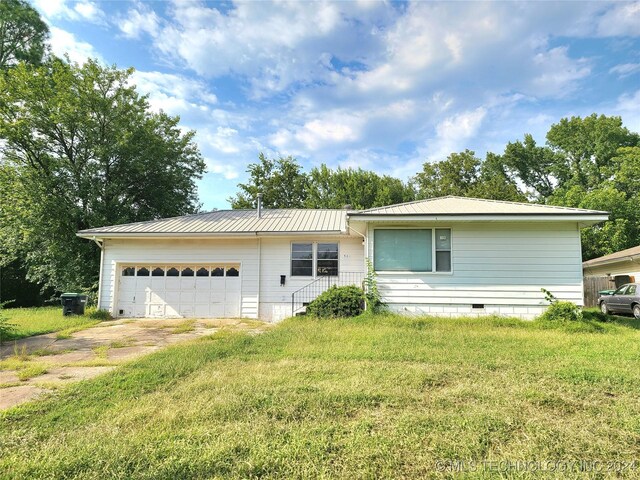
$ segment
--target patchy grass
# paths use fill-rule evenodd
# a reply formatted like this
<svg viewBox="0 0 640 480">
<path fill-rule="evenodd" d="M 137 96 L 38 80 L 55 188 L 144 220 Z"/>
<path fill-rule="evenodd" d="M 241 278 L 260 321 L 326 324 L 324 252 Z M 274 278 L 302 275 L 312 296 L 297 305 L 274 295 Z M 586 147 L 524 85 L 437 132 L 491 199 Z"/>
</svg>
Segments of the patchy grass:
<svg viewBox="0 0 640 480">
<path fill-rule="evenodd" d="M 85 316 L 63 316 L 61 307 L 42 307 L 40 308 L 29 308 L 3 309 L 3 315 L 9 318 L 9 323 L 16 325 L 16 330 L 6 338 L 9 340 L 17 339 L 42 334 L 63 331 L 69 335 L 74 332 L 98 324 L 99 320 L 91 319 Z"/>
<path fill-rule="evenodd" d="M 75 350 L 69 348 L 65 349 L 40 348 L 42 349 L 37 349 L 30 352 L 29 355 L 34 356 L 53 356 L 60 355 L 72 352 Z"/>
<path fill-rule="evenodd" d="M 110 347 L 107 345 L 102 345 L 92 348 L 93 352 L 95 353 L 96 359 L 105 360 L 107 359 L 107 354 Z"/>
<path fill-rule="evenodd" d="M 173 327 L 171 332 L 172 334 L 176 334 L 187 333 L 195 330 L 195 320 L 189 319 L 191 320 L 186 320 L 179 323 L 174 327 Z"/>
<path fill-rule="evenodd" d="M 14 371 L 20 381 L 25 381 L 29 379 L 46 373 L 49 367 L 45 363 L 34 361 L 29 356 L 25 357 L 21 355 L 13 356 L 0 361 L 0 371 L 9 370 Z"/>
<path fill-rule="evenodd" d="M 24 381 L 47 373 L 48 369 L 47 365 L 37 363 L 33 363 L 28 365 L 21 369 L 17 370 L 16 374 L 17 374 L 19 380 Z"/>
<path fill-rule="evenodd" d="M 137 342 L 135 340 L 131 338 L 126 338 L 128 339 L 112 341 L 109 346 L 111 348 L 115 349 L 128 347 L 133 345 Z"/>
<path fill-rule="evenodd" d="M 438 460 L 492 461 L 630 461 L 640 456 L 640 368 L 640 334 L 637 321 L 605 322 L 600 330 L 579 330 L 563 321 L 551 327 L 532 322 L 500 318 L 468 319 L 406 318 L 389 315 L 329 320 L 292 318 L 260 335 L 224 332 L 196 341 L 169 347 L 97 378 L 65 387 L 49 398 L 17 407 L 0 416 L 0 478 L 131 478 L 135 479 L 248 478 L 422 478 L 453 474 L 437 472 Z M 460 478 L 516 478 L 518 472 L 493 472 L 467 472 Z M 570 470 L 550 477 L 583 478 L 591 474 Z M 618 477 L 636 478 L 637 470 L 627 470 Z"/>
</svg>

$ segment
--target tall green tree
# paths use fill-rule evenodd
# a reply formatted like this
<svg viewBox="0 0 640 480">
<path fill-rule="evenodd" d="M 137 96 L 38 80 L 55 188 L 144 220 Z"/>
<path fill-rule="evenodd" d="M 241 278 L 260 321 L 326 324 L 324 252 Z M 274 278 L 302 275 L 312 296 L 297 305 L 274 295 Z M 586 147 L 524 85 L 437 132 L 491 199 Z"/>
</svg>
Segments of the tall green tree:
<svg viewBox="0 0 640 480">
<path fill-rule="evenodd" d="M 41 64 L 48 48 L 46 42 L 49 32 L 47 25 L 43 22 L 38 12 L 25 1 L 19 0 L 0 0 L 0 74 L 21 62 L 36 65 Z M 19 257 L 3 265 L 0 260 L 0 303 L 6 300 L 11 300 L 10 306 L 28 306 L 41 304 L 45 297 L 39 294 L 41 286 L 27 280 L 25 275 L 26 269 Z"/>
<path fill-rule="evenodd" d="M 250 164 L 247 169 L 249 176 L 249 181 L 238 185 L 239 191 L 235 196 L 228 199 L 233 209 L 256 208 L 257 193 L 263 193 L 263 207 L 268 208 L 303 208 L 307 193 L 308 178 L 294 157 L 280 157 L 276 159 L 269 159 L 261 152 L 258 158 L 259 162 Z"/>
<path fill-rule="evenodd" d="M 0 70 L 5 70 L 21 62 L 37 65 L 42 62 L 47 49 L 46 43 L 49 33 L 48 27 L 36 10 L 23 0 L 0 0 Z"/>
<path fill-rule="evenodd" d="M 339 168 L 333 170 L 322 164 L 321 166 L 310 170 L 307 195 L 305 206 L 309 208 L 342 208 L 347 205 L 351 205 L 355 209 L 364 209 L 410 201 L 415 198 L 415 193 L 411 185 L 406 184 L 399 179 L 384 175 L 379 175 L 374 172 L 349 168 L 345 169 Z"/>
<path fill-rule="evenodd" d="M 195 181 L 205 172 L 205 164 L 193 139 L 194 132 L 181 133 L 179 119 L 162 113 L 152 113 L 146 98 L 139 95 L 129 82 L 132 71 L 100 66 L 96 61 L 89 61 L 81 66 L 54 59 L 37 68 L 21 64 L 9 70 L 0 80 L 0 135 L 3 159 L 0 176 L 0 262 L 23 257 L 30 278 L 60 290 L 91 287 L 97 280 L 99 250 L 92 243 L 76 238 L 77 230 L 99 226 L 194 213 L 198 208 Z"/>
<path fill-rule="evenodd" d="M 506 146 L 503 158 L 508 171 L 527 187 L 534 200 L 549 204 L 609 211 L 611 213 L 609 222 L 583 230 L 583 258 L 588 259 L 640 244 L 640 198 L 637 179 L 640 172 L 640 157 L 639 153 L 640 135 L 627 129 L 620 118 L 594 114 L 584 118 L 578 117 L 564 118 L 549 128 L 546 145 L 537 146 L 531 135 L 525 135 L 524 140 L 510 143 Z"/>
<path fill-rule="evenodd" d="M 419 198 L 430 198 L 450 195 L 512 201 L 523 201 L 525 197 L 507 173 L 504 167 L 500 156 L 489 153 L 485 161 L 475 156 L 474 152 L 466 149 L 464 152 L 452 153 L 444 160 L 432 163 L 426 162 L 423 166 L 423 170 L 414 176 Z"/>
</svg>

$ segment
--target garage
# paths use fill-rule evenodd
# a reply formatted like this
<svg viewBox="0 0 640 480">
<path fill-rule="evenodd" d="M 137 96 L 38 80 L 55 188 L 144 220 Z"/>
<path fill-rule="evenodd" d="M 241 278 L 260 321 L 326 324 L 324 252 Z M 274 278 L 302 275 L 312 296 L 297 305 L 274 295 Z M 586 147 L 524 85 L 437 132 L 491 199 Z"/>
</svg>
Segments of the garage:
<svg viewBox="0 0 640 480">
<path fill-rule="evenodd" d="M 177 317 L 192 318 L 240 317 L 241 287 L 241 264 L 230 262 L 222 264 L 175 264 L 157 265 L 145 264 L 135 265 L 131 264 L 118 266 L 117 316 L 122 317 L 173 318 Z"/>
</svg>

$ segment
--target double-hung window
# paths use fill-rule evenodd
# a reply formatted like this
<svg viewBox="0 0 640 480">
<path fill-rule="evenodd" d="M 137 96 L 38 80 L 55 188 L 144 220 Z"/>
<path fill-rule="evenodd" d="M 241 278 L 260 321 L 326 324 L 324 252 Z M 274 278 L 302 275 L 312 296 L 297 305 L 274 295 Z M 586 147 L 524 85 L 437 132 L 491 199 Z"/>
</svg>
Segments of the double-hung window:
<svg viewBox="0 0 640 480">
<path fill-rule="evenodd" d="M 313 276 L 313 243 L 292 243 L 291 262 L 291 276 Z"/>
<path fill-rule="evenodd" d="M 339 252 L 338 243 L 332 243 L 326 242 L 318 243 L 311 242 L 307 243 L 291 243 L 291 276 L 306 276 L 310 277 L 317 276 L 337 276 L 339 269 Z"/>
<path fill-rule="evenodd" d="M 452 258 L 451 229 L 438 228 L 436 229 L 375 229 L 374 234 L 374 267 L 376 271 L 429 273 L 438 272 L 452 272 Z"/>
</svg>

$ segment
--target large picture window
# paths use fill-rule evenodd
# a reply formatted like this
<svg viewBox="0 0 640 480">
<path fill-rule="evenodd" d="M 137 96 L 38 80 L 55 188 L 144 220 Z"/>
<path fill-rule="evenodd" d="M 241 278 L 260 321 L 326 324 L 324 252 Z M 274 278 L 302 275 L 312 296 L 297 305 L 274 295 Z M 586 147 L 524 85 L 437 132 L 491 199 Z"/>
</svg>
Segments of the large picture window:
<svg viewBox="0 0 640 480">
<path fill-rule="evenodd" d="M 451 272 L 452 265 L 451 256 L 451 229 L 375 229 L 374 234 L 374 267 L 376 271 L 421 272 Z"/>
<path fill-rule="evenodd" d="M 337 276 L 339 272 L 339 248 L 338 243 L 292 243 L 291 248 L 291 276 L 306 276 L 310 277 L 317 276 Z"/>
</svg>

